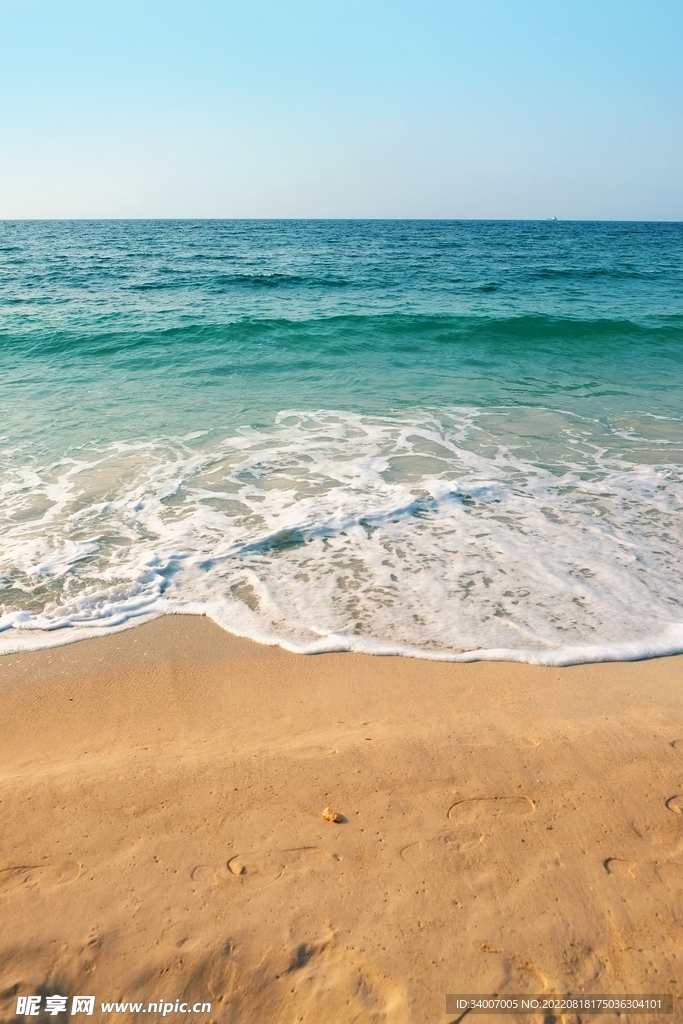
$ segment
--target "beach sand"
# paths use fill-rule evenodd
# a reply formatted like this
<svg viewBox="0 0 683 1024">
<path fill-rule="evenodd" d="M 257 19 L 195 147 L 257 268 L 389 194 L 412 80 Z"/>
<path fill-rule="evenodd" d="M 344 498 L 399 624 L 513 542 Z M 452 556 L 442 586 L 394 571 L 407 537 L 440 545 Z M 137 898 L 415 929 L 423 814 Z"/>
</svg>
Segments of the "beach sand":
<svg viewBox="0 0 683 1024">
<path fill-rule="evenodd" d="M 458 1018 L 445 1012 L 448 993 L 683 993 L 683 657 L 556 669 L 506 663 L 459 665 L 351 654 L 298 656 L 230 636 L 205 618 L 172 616 L 109 637 L 0 659 L 0 1019 L 13 1019 L 18 994 L 94 994 L 99 1002 L 113 1000 L 212 1002 L 211 1012 L 192 1019 L 232 1022 L 447 1022 Z M 346 817 L 336 825 L 320 816 L 327 805 Z"/>
</svg>

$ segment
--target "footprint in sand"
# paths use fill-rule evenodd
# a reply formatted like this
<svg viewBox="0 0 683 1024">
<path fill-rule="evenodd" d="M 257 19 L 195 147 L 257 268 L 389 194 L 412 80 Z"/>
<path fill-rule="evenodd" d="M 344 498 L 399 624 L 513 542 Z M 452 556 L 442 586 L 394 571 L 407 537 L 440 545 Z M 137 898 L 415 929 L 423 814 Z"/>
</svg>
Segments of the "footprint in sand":
<svg viewBox="0 0 683 1024">
<path fill-rule="evenodd" d="M 448 809 L 448 818 L 452 821 L 459 824 L 467 824 L 477 822 L 485 822 L 506 817 L 521 817 L 532 814 L 535 810 L 535 804 L 531 799 L 525 796 L 500 797 L 465 799 L 455 803 Z"/>
<path fill-rule="evenodd" d="M 637 880 L 651 884 L 657 880 L 672 890 L 683 890 L 683 863 L 671 861 L 663 863 L 652 861 L 630 862 L 620 858 L 608 858 L 604 863 L 604 867 L 608 874 Z"/>
<path fill-rule="evenodd" d="M 635 878 L 635 872 L 637 865 L 633 863 L 620 858 L 609 858 L 604 861 L 604 867 L 609 875 L 615 875 L 623 877 Z"/>
<path fill-rule="evenodd" d="M 190 873 L 191 880 L 196 883 L 202 885 L 213 884 L 216 872 L 214 866 L 207 864 L 199 864 Z"/>
<path fill-rule="evenodd" d="M 82 873 L 82 865 L 74 861 L 67 861 L 36 865 L 17 865 L 0 869 L 0 896 L 18 893 L 24 891 L 34 891 L 67 883 L 75 880 Z"/>
<path fill-rule="evenodd" d="M 678 815 L 683 815 L 683 795 L 675 795 L 666 800 L 666 806 L 669 810 Z"/>
<path fill-rule="evenodd" d="M 314 867 L 335 858 L 328 850 L 316 845 L 282 850 L 258 851 L 251 854 L 234 854 L 230 856 L 222 869 L 214 874 L 217 885 L 234 885 L 247 888 L 261 888 L 274 884 L 287 873 L 297 872 Z"/>
<path fill-rule="evenodd" d="M 427 839 L 412 843 L 400 850 L 400 856 L 406 863 L 411 863 L 462 854 L 479 846 L 486 836 L 478 830 L 449 829 Z"/>
</svg>

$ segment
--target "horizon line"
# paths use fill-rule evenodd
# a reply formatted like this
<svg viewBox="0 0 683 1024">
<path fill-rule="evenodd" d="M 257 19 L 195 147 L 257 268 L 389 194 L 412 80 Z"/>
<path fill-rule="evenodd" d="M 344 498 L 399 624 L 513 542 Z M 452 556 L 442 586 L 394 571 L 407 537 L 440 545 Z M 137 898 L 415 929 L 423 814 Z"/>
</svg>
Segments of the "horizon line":
<svg viewBox="0 0 683 1024">
<path fill-rule="evenodd" d="M 0 223 L 105 222 L 249 222 L 295 222 L 380 223 L 418 222 L 427 223 L 559 223 L 571 224 L 584 223 L 607 224 L 683 224 L 683 218 L 563 218 L 554 216 L 536 217 L 424 217 L 398 216 L 394 217 L 330 216 L 128 216 L 55 216 L 53 217 L 0 217 Z"/>
</svg>

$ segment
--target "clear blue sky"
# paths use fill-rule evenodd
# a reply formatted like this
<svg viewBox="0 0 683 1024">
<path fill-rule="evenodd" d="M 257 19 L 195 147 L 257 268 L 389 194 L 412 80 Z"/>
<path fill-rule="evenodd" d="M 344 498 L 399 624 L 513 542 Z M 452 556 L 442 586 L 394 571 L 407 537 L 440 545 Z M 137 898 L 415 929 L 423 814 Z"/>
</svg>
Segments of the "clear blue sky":
<svg viewBox="0 0 683 1024">
<path fill-rule="evenodd" d="M 195 0 L 191 2 L 136 0 L 0 0 L 0 217 L 454 217 L 683 219 L 683 0 L 468 0 Z"/>
</svg>

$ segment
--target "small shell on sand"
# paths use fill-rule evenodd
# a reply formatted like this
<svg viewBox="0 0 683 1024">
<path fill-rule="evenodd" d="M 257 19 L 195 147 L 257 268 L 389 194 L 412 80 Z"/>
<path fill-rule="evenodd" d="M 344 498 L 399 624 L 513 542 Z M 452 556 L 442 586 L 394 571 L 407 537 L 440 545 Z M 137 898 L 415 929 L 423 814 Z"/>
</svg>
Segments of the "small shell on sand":
<svg viewBox="0 0 683 1024">
<path fill-rule="evenodd" d="M 228 867 L 230 871 L 233 875 L 240 875 L 246 873 L 246 868 L 242 861 L 241 861 L 239 857 L 234 857 L 228 861 Z"/>
<path fill-rule="evenodd" d="M 326 807 L 322 812 L 322 817 L 326 820 L 332 822 L 338 823 L 342 822 L 343 818 L 341 814 L 335 811 L 328 807 Z"/>
</svg>

